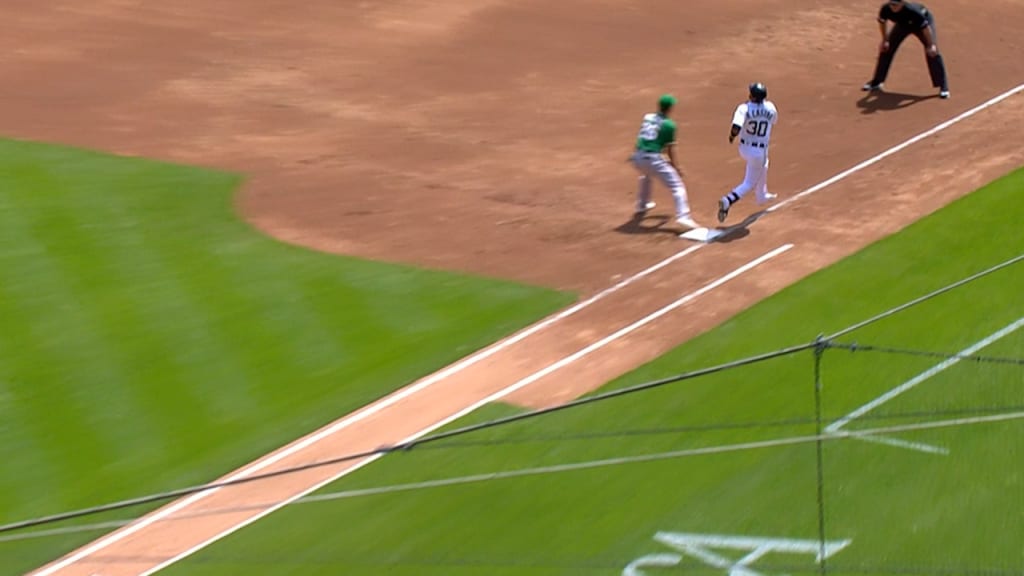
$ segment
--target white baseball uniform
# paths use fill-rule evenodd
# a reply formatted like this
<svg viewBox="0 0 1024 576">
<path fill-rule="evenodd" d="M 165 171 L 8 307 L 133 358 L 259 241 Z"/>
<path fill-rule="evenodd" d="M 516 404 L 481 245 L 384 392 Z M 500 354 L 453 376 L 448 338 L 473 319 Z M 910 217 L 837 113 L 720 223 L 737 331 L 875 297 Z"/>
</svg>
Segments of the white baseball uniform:
<svg viewBox="0 0 1024 576">
<path fill-rule="evenodd" d="M 759 205 L 764 203 L 770 198 L 767 187 L 768 153 L 772 130 L 778 118 L 777 108 L 770 100 L 761 102 L 747 101 L 738 106 L 733 117 L 733 124 L 741 127 L 739 135 L 739 154 L 746 162 L 746 170 L 743 182 L 733 190 L 733 194 L 729 195 L 730 204 L 734 203 L 752 190 Z"/>
</svg>

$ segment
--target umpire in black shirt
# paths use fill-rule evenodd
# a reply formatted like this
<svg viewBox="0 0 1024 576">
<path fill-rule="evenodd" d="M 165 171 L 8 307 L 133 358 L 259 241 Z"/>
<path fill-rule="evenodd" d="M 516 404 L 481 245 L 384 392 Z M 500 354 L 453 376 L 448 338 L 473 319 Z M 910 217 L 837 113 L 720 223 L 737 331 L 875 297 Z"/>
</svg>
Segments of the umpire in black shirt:
<svg viewBox="0 0 1024 576">
<path fill-rule="evenodd" d="M 932 13 L 922 4 L 897 0 L 890 0 L 881 7 L 878 18 L 882 41 L 879 48 L 879 55 L 874 77 L 862 87 L 864 91 L 880 90 L 888 74 L 892 60 L 901 43 L 912 33 L 924 44 L 927 63 L 933 86 L 940 90 L 939 94 L 941 98 L 949 98 L 949 91 L 944 62 L 937 46 L 935 23 Z M 893 22 L 892 28 L 888 30 L 887 21 Z"/>
</svg>

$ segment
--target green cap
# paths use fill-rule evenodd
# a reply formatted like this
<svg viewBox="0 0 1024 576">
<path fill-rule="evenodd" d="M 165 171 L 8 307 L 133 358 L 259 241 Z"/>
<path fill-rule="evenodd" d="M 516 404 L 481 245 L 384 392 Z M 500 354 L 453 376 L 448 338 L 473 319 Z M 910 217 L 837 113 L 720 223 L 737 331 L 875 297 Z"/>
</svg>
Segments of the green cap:
<svg viewBox="0 0 1024 576">
<path fill-rule="evenodd" d="M 675 105 L 677 100 L 673 95 L 669 94 L 665 94 L 660 97 L 659 101 L 659 105 L 662 110 L 666 109 Z"/>
</svg>

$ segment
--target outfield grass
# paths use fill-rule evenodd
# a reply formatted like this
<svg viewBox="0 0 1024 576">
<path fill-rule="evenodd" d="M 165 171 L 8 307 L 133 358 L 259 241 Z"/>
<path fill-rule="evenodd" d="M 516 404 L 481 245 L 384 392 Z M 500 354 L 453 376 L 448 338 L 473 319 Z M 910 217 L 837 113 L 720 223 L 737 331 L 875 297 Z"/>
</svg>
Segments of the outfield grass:
<svg viewBox="0 0 1024 576">
<path fill-rule="evenodd" d="M 497 281 L 322 255 L 274 242 L 253 231 L 232 213 L 232 195 L 240 180 L 234 175 L 30 143 L 0 141 L 0 323 L 0 524 L 210 480 L 458 358 L 572 301 L 570 295 Z M 95 533 L 41 541 L 0 544 L 0 574 L 17 573 L 55 557 Z"/>
<path fill-rule="evenodd" d="M 621 574 L 629 563 L 648 554 L 679 554 L 682 565 L 671 568 L 639 568 L 637 574 L 725 574 L 654 539 L 658 531 L 814 540 L 818 535 L 817 446 L 808 443 L 338 499 L 292 506 L 241 531 L 168 570 L 168 575 L 261 574 L 518 575 Z M 950 453 L 941 455 L 853 440 L 823 442 L 823 495 L 827 540 L 849 543 L 829 559 L 830 574 L 1020 573 L 1024 568 L 1022 505 L 1024 501 L 1024 422 L 1016 420 L 890 435 L 899 440 L 931 444 Z M 813 353 L 807 352 L 519 424 L 388 457 L 322 490 L 319 495 L 464 475 L 815 434 Z M 608 385 L 621 387 L 813 339 L 1021 253 L 1024 172 L 1017 172 L 787 289 L 663 357 Z M 956 352 L 1024 316 L 1024 265 L 1018 265 L 850 335 L 846 341 Z M 963 362 L 940 373 L 847 425 L 850 430 L 981 416 L 1023 409 L 1024 367 Z M 942 359 L 832 350 L 822 357 L 824 425 L 834 421 L 935 365 Z M 812 555 L 770 554 L 753 566 L 763 574 L 817 574 Z M 984 350 L 984 354 L 1024 357 L 1024 332 L 1015 332 Z M 484 420 L 513 411 L 508 406 L 490 406 L 460 423 Z M 722 553 L 735 561 L 751 550 Z"/>
</svg>

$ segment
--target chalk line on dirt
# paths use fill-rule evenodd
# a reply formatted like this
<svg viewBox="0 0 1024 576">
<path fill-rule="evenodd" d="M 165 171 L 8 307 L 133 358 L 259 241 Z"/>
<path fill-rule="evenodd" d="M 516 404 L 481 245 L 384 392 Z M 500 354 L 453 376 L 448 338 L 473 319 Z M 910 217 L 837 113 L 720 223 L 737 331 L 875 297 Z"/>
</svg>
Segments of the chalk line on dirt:
<svg viewBox="0 0 1024 576">
<path fill-rule="evenodd" d="M 745 273 L 793 248 L 793 244 L 786 244 L 767 253 L 722 276 L 716 280 L 695 291 L 691 292 L 654 312 L 587 346 L 570 355 L 565 357 L 439 421 L 402 440 L 401 444 L 409 443 L 469 414 L 481 407 L 499 400 L 602 348 Z M 252 517 L 213 538 L 190 549 L 141 574 L 148 576 L 190 555 L 214 542 L 311 493 L 343 476 L 384 456 L 383 452 L 370 457 L 326 480 L 300 492 L 259 512 Z"/>
<path fill-rule="evenodd" d="M 871 158 L 814 186 L 781 201 L 768 208 L 766 212 L 773 212 L 804 197 L 808 196 L 842 180 L 903 150 L 916 143 L 940 132 L 1019 93 L 1024 92 L 1024 84 L 1019 85 L 972 108 Z"/>
<path fill-rule="evenodd" d="M 266 456 L 228 476 L 225 480 L 243 478 L 261 470 L 337 432 L 437 383 L 582 310 L 646 276 L 703 248 L 706 244 L 699 244 L 677 253 L 654 265 L 575 305 L 488 347 L 448 367 L 343 418 L 327 427 Z M 1024 83 L 972 108 L 853 167 L 768 208 L 766 212 L 772 212 L 830 186 L 920 141 L 944 130 L 1023 91 Z M 123 529 L 107 536 L 33 573 L 38 576 L 48 576 L 87 557 L 168 516 L 220 490 L 212 489 L 188 497 L 144 517 Z M 188 556 L 266 515 L 266 513 L 233 528 L 142 574 L 148 576 Z M 373 458 L 351 466 L 336 477 L 321 483 L 296 497 L 300 497 L 319 488 L 372 462 Z"/>
<path fill-rule="evenodd" d="M 406 399 L 508 348 L 558 322 L 579 312 L 653 273 L 699 250 L 704 245 L 695 245 L 679 252 L 641 271 L 586 299 L 487 347 L 407 387 L 401 389 L 319 430 L 260 459 L 224 478 L 224 482 L 247 477 L 266 468 Z M 33 573 L 37 576 L 49 576 L 139 531 L 156 522 L 217 492 L 221 489 L 216 488 L 194 494 L 142 518 L 138 522 L 107 536 L 53 564 Z M 351 473 L 374 460 L 370 459 L 351 466 L 344 473 Z"/>
</svg>

